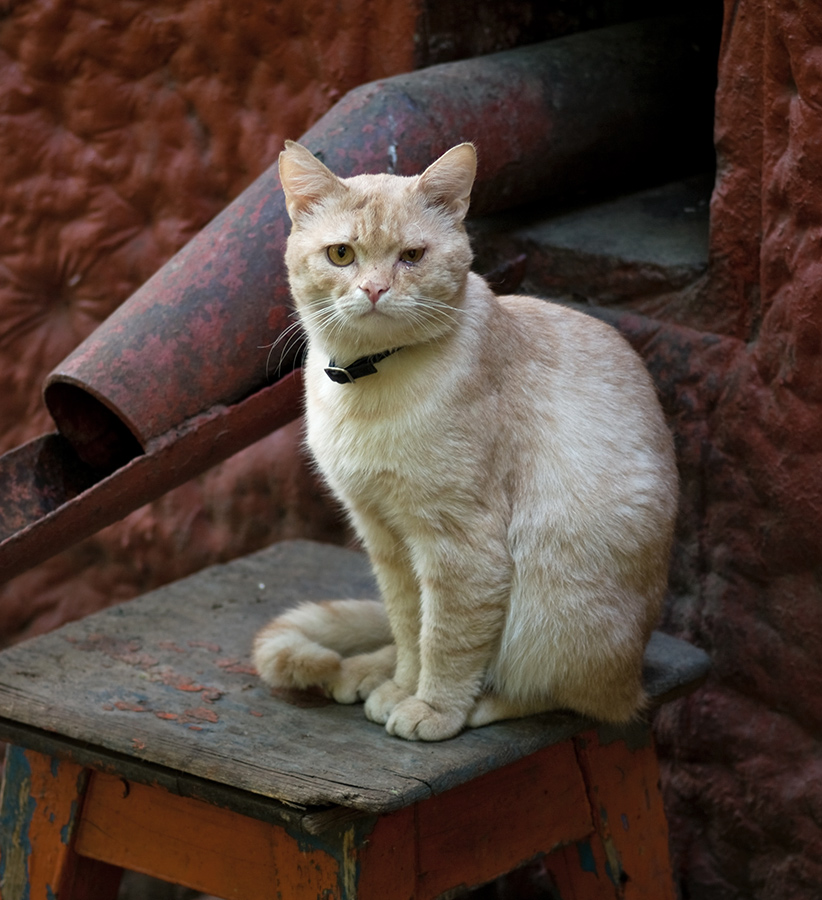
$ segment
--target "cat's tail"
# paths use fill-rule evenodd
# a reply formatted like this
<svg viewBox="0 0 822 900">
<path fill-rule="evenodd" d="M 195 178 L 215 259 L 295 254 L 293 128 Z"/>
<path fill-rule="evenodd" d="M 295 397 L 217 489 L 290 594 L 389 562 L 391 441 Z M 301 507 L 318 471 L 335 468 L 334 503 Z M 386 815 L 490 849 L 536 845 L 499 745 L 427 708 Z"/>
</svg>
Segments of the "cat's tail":
<svg viewBox="0 0 822 900">
<path fill-rule="evenodd" d="M 260 631 L 255 638 L 252 659 L 260 678 L 271 687 L 304 689 L 318 686 L 339 702 L 352 702 L 367 697 L 368 693 L 392 675 L 396 656 L 389 624 L 383 604 L 372 600 L 332 600 L 313 603 L 307 602 L 275 618 Z"/>
</svg>

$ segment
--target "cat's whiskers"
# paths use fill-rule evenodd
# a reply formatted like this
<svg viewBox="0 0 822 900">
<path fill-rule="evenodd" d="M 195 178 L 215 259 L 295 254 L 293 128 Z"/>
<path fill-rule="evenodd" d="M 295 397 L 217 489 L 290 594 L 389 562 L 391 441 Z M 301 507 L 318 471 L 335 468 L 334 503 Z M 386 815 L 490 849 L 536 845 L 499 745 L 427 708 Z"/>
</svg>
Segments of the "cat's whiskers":
<svg viewBox="0 0 822 900">
<path fill-rule="evenodd" d="M 350 327 L 349 317 L 334 304 L 326 305 L 332 298 L 325 298 L 317 303 L 324 304 L 302 309 L 300 315 L 304 328 L 309 334 L 313 332 L 317 335 L 322 335 L 325 343 L 332 345 L 344 340 L 346 327 Z"/>
<path fill-rule="evenodd" d="M 424 298 L 416 297 L 418 302 L 407 309 L 407 317 L 413 326 L 434 326 L 438 327 L 446 326 L 449 331 L 459 323 L 459 314 L 461 310 L 435 298 Z"/>
<path fill-rule="evenodd" d="M 266 379 L 270 378 L 272 372 L 279 372 L 282 368 L 284 361 L 293 355 L 296 360 L 301 354 L 301 350 L 307 342 L 307 336 L 302 327 L 302 323 L 297 319 L 288 326 L 271 344 L 267 345 L 269 351 L 266 360 Z M 271 365 L 272 356 L 279 345 L 282 346 L 276 366 Z M 290 317 L 298 315 L 295 311 L 288 316 Z"/>
<path fill-rule="evenodd" d="M 321 343 L 332 357 L 357 357 L 384 350 L 391 346 L 404 346 L 432 342 L 438 343 L 459 324 L 462 309 L 435 297 L 411 294 L 395 296 L 391 302 L 383 304 L 377 311 L 383 314 L 377 318 L 384 324 L 384 339 L 380 339 L 368 317 L 373 314 L 370 309 L 364 310 L 362 304 L 353 302 L 352 298 L 327 296 L 315 298 L 299 310 L 300 321 L 305 332 Z"/>
</svg>

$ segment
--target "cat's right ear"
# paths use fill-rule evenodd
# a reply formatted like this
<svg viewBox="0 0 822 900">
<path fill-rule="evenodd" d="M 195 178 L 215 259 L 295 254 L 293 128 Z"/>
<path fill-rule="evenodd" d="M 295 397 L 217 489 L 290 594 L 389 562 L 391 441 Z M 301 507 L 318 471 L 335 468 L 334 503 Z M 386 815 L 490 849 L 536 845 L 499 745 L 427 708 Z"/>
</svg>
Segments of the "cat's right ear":
<svg viewBox="0 0 822 900">
<path fill-rule="evenodd" d="M 285 150 L 279 154 L 279 173 L 286 200 L 286 208 L 293 223 L 319 201 L 342 187 L 340 180 L 319 160 L 306 148 L 294 141 L 285 141 Z"/>
</svg>

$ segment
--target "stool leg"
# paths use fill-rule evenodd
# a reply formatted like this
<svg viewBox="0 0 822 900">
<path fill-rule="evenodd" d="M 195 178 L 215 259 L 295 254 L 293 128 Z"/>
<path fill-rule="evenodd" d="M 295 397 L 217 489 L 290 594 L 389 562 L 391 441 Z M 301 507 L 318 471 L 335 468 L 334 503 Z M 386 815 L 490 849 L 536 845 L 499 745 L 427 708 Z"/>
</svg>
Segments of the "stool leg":
<svg viewBox="0 0 822 900">
<path fill-rule="evenodd" d="M 62 900 L 115 900 L 122 870 L 77 855 L 72 847 L 75 828 L 87 781 L 87 772 L 81 766 L 11 746 L 7 753 L 0 806 L 0 900 L 17 900 L 58 897 Z"/>
<path fill-rule="evenodd" d="M 595 830 L 589 839 L 565 848 L 547 857 L 545 868 L 551 873 L 561 896 L 573 900 L 674 900 L 675 894 L 669 856 L 668 831 L 659 784 L 659 770 L 650 729 L 645 725 L 632 726 L 615 739 L 605 739 L 598 731 L 590 731 L 575 739 L 576 752 L 588 794 Z"/>
</svg>

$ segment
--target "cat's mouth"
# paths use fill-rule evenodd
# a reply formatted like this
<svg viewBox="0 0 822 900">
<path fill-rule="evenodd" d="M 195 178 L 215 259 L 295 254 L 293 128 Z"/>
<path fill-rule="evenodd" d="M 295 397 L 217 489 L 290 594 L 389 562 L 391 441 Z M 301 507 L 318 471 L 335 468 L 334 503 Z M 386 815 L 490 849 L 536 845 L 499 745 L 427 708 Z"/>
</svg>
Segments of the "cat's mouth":
<svg viewBox="0 0 822 900">
<path fill-rule="evenodd" d="M 380 320 L 396 320 L 398 317 L 398 310 L 391 304 L 381 300 L 376 303 L 369 303 L 367 305 L 358 305 L 354 308 L 347 311 L 348 315 L 356 319 L 361 322 L 372 322 Z"/>
</svg>

